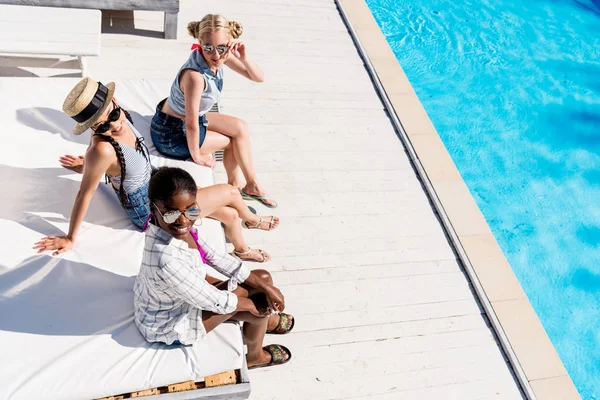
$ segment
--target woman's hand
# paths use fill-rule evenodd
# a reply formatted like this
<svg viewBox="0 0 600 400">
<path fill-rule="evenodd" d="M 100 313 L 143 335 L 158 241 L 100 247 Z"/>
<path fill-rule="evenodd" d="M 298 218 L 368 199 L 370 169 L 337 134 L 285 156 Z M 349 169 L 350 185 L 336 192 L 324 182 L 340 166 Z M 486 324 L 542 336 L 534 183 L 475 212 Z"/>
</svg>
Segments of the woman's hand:
<svg viewBox="0 0 600 400">
<path fill-rule="evenodd" d="M 271 314 L 271 310 L 265 297 L 262 293 L 262 299 L 258 296 L 254 295 L 249 298 L 242 297 L 238 298 L 238 311 L 245 311 L 249 312 L 255 316 L 260 317 L 266 317 Z"/>
<path fill-rule="evenodd" d="M 59 161 L 62 167 L 68 169 L 77 173 L 83 173 L 84 157 L 82 156 L 65 155 L 61 157 L 60 156 Z"/>
<path fill-rule="evenodd" d="M 38 254 L 46 251 L 57 250 L 51 254 L 55 256 L 63 253 L 69 250 L 73 247 L 74 243 L 72 239 L 67 236 L 50 236 L 42 238 L 39 242 L 35 243 L 33 249 L 38 249 Z"/>
<path fill-rule="evenodd" d="M 229 46 L 229 50 L 233 55 L 235 57 L 241 60 L 245 59 L 246 57 L 246 48 L 244 42 L 238 39 L 232 39 L 226 44 Z"/>
<path fill-rule="evenodd" d="M 271 309 L 277 312 L 282 312 L 285 308 L 285 300 L 283 295 L 279 289 L 274 286 L 270 285 L 264 288 L 264 292 L 266 296 L 268 302 Z"/>
<path fill-rule="evenodd" d="M 193 160 L 196 164 L 214 169 L 216 165 L 216 163 L 214 159 L 209 155 L 198 155 L 200 156 L 193 157 Z"/>
</svg>

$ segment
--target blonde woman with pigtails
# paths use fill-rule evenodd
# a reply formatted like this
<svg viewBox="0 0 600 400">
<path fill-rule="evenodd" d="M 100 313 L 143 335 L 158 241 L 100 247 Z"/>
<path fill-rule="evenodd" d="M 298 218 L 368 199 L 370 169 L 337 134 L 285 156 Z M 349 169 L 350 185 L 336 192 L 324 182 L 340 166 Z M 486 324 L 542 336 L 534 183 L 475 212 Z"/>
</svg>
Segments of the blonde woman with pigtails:
<svg viewBox="0 0 600 400">
<path fill-rule="evenodd" d="M 242 196 L 247 200 L 255 200 L 270 208 L 275 208 L 278 204 L 269 197 L 265 190 L 259 183 L 252 159 L 250 140 L 246 123 L 242 120 L 231 116 L 208 112 L 217 101 L 223 88 L 223 70 L 225 66 L 254 82 L 262 82 L 264 78 L 262 70 L 248 57 L 245 44 L 239 38 L 243 31 L 242 25 L 234 21 L 229 21 L 221 15 L 209 14 L 199 21 L 189 22 L 188 31 L 191 36 L 198 40 L 198 44 L 193 46 L 189 58 L 180 69 L 171 87 L 169 97 L 159 103 L 151 124 L 151 136 L 157 150 L 167 156 L 183 159 L 190 159 L 197 164 L 213 168 L 216 164 L 210 155 L 216 151 L 224 149 L 223 163 L 228 177 L 228 183 L 240 189 Z"/>
</svg>

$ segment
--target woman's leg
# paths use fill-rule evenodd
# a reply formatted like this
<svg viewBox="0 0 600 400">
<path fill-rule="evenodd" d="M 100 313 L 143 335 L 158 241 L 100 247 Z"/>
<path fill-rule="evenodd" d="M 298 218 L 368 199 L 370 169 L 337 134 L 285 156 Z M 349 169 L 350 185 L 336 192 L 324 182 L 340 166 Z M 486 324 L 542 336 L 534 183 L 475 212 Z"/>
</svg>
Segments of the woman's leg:
<svg viewBox="0 0 600 400">
<path fill-rule="evenodd" d="M 224 226 L 225 235 L 233 245 L 237 256 L 243 260 L 265 262 L 270 260 L 270 256 L 267 252 L 256 249 L 251 249 L 244 240 L 241 226 L 239 222 L 239 216 L 236 210 L 230 207 L 221 207 L 209 215 L 208 217 L 222 222 Z"/>
<path fill-rule="evenodd" d="M 245 204 L 238 189 L 228 184 L 220 184 L 202 188 L 198 188 L 197 201 L 199 206 L 202 211 L 201 216 L 208 216 L 220 208 L 226 206 L 228 206 L 236 210 L 240 218 L 250 226 L 254 226 L 258 224 L 258 228 L 268 230 L 271 217 L 264 217 L 264 222 L 259 224 L 261 217 L 252 213 Z M 275 228 L 279 223 L 279 217 L 273 217 L 273 221 L 271 229 Z"/>
<path fill-rule="evenodd" d="M 229 184 L 235 187 L 239 190 L 243 189 L 245 185 L 244 179 L 238 164 L 233 153 L 232 145 L 230 145 L 224 149 L 223 160 L 223 165 L 227 175 Z"/>
<path fill-rule="evenodd" d="M 221 134 L 228 137 L 231 141 L 231 146 L 234 157 L 246 180 L 244 191 L 249 194 L 259 196 L 267 196 L 267 194 L 258 182 L 256 172 L 253 165 L 251 148 L 247 125 L 243 120 L 231 116 L 215 113 L 208 113 L 207 116 L 210 129 L 207 133 L 205 143 L 211 132 Z M 200 152 L 207 152 L 212 150 L 203 144 Z M 277 204 L 273 201 L 265 200 L 265 203 L 275 206 Z M 234 180 L 235 176 L 228 179 Z"/>
<path fill-rule="evenodd" d="M 244 321 L 243 331 L 245 342 L 248 348 L 247 359 L 248 367 L 259 365 L 268 364 L 271 360 L 271 355 L 262 348 L 265 334 L 268 329 L 274 329 L 274 326 L 268 326 L 275 324 L 278 318 L 275 314 L 268 317 L 258 317 L 248 312 L 239 312 L 222 315 L 204 311 L 202 313 L 202 321 L 207 332 L 209 332 L 225 321 L 229 320 Z M 243 284 L 238 286 L 234 291 L 239 297 L 247 297 L 257 291 Z M 271 274 L 264 270 L 258 270 L 263 278 L 272 283 Z M 226 287 L 227 282 L 215 282 L 213 284 L 220 288 Z"/>
<path fill-rule="evenodd" d="M 256 365 L 268 364 L 271 360 L 271 355 L 262 348 L 264 339 L 267 329 L 267 325 L 270 319 L 267 317 L 258 317 L 248 312 L 238 312 L 230 314 L 221 315 L 203 311 L 202 314 L 203 323 L 206 331 L 209 332 L 223 322 L 228 320 L 243 321 L 243 334 L 248 351 L 246 357 L 249 368 Z"/>
<path fill-rule="evenodd" d="M 245 297 L 249 297 L 259 292 L 256 288 L 251 287 L 243 283 L 236 288 L 234 292 L 239 296 Z M 273 280 L 271 274 L 267 270 L 263 269 L 254 269 L 253 273 L 258 275 L 259 278 L 264 281 L 270 285 L 273 285 Z M 272 314 L 269 320 L 267 327 L 268 331 L 275 329 L 279 323 L 279 314 Z M 207 276 L 207 280 L 209 278 L 214 279 L 214 281 L 210 282 L 220 289 L 225 291 L 227 288 L 227 282 L 221 282 L 211 277 Z M 289 318 L 293 319 L 293 316 L 288 314 Z"/>
<path fill-rule="evenodd" d="M 243 176 L 241 176 L 241 171 L 233 153 L 232 142 L 228 136 L 222 134 L 211 130 L 207 130 L 205 138 L 201 148 L 201 153 L 208 155 L 220 150 L 224 150 L 223 164 L 227 174 L 229 184 L 238 188 L 238 190 L 243 188 L 245 185 L 243 181 Z"/>
</svg>

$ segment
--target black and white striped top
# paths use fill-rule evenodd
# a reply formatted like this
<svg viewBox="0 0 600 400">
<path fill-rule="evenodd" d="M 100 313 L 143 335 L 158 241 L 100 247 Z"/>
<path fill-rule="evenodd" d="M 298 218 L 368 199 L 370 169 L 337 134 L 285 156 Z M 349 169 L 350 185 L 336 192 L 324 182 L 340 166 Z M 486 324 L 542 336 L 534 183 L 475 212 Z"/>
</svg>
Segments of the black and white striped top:
<svg viewBox="0 0 600 400">
<path fill-rule="evenodd" d="M 135 149 L 117 142 L 123 154 L 125 160 L 126 174 L 126 178 L 124 184 L 123 182 L 125 194 L 132 193 L 141 187 L 149 183 L 152 168 L 150 162 L 150 158 L 146 146 L 141 146 L 144 153 L 144 155 Z M 117 189 L 121 186 L 121 175 L 118 176 L 109 176 L 109 179 Z M 134 126 L 128 121 L 126 121 L 140 142 L 143 142 L 144 139 Z"/>
</svg>

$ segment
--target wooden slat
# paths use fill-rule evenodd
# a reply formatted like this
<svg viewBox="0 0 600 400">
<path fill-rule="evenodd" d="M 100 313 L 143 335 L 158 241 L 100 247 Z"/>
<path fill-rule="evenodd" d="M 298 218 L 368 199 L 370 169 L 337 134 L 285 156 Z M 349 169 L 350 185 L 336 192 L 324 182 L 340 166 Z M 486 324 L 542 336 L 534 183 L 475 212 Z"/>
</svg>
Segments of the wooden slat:
<svg viewBox="0 0 600 400">
<path fill-rule="evenodd" d="M 35 54 L 81 56 L 98 55 L 100 51 L 100 31 L 101 15 L 98 10 L 89 10 L 27 7 L 0 5 L 0 52 L 15 54 Z"/>
<path fill-rule="evenodd" d="M 1 3 L 5 4 L 31 6 L 55 7 L 93 9 L 114 10 L 139 10 L 158 11 L 179 12 L 179 0 L 2 0 Z"/>
<path fill-rule="evenodd" d="M 237 382 L 235 370 L 231 370 L 222 373 L 205 377 L 205 384 L 206 388 L 211 387 L 227 385 L 235 384 Z"/>
<path fill-rule="evenodd" d="M 153 389 L 142 390 L 144 391 L 132 392 L 131 394 L 131 398 L 134 398 L 146 396 L 155 395 L 160 393 L 158 389 L 156 388 L 151 388 Z"/>
<path fill-rule="evenodd" d="M 196 383 L 192 380 L 188 380 L 190 381 L 187 381 L 175 384 L 168 385 L 167 390 L 168 393 L 178 392 L 182 391 L 193 390 L 196 388 Z"/>
</svg>

